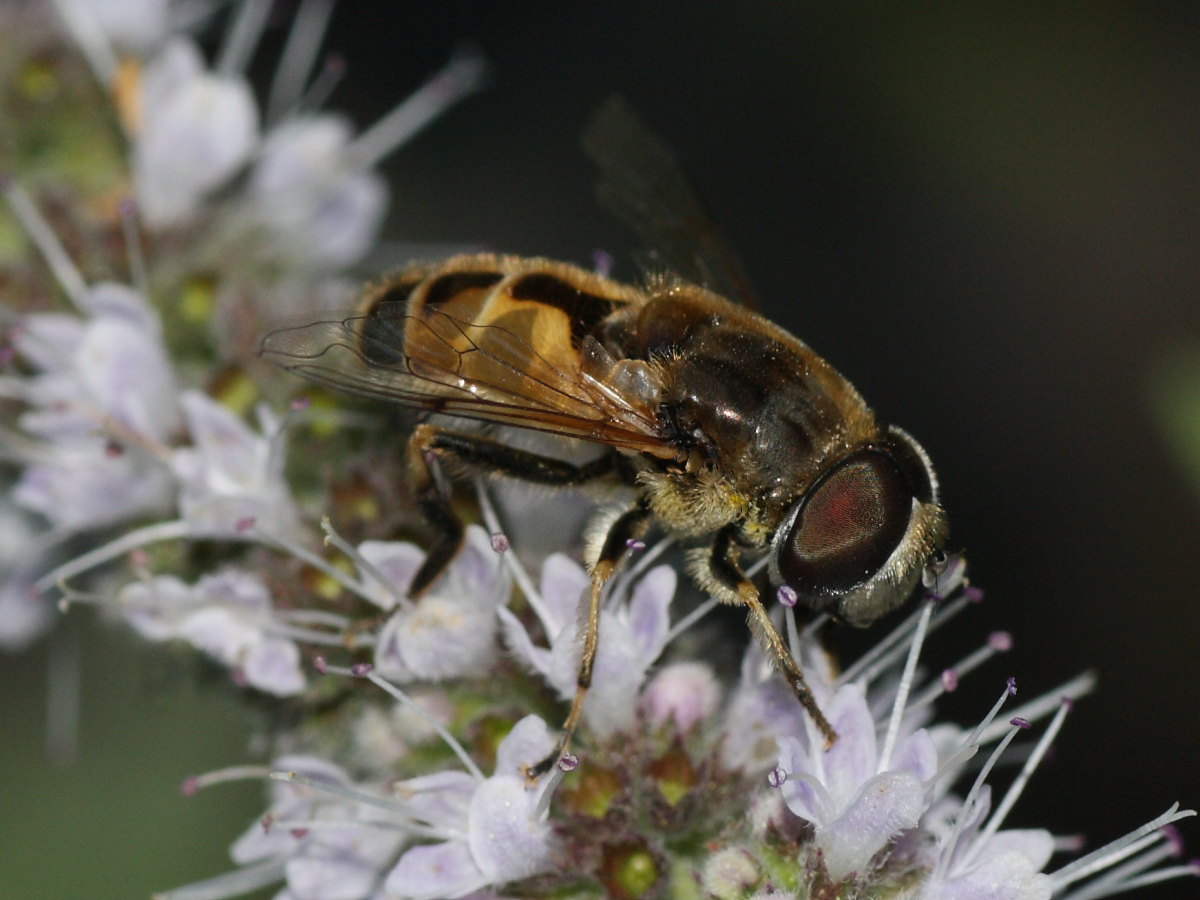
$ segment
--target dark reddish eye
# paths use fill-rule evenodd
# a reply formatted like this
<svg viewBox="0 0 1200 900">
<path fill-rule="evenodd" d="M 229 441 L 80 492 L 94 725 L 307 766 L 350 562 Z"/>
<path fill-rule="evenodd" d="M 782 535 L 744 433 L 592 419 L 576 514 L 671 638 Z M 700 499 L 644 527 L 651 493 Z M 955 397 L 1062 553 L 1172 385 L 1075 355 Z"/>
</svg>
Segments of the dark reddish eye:
<svg viewBox="0 0 1200 900">
<path fill-rule="evenodd" d="M 869 448 L 849 456 L 828 473 L 808 492 L 779 552 L 778 565 L 783 582 L 811 597 L 843 594 L 876 574 L 903 539 L 911 514 L 914 493 L 891 457 L 883 452 Z"/>
</svg>

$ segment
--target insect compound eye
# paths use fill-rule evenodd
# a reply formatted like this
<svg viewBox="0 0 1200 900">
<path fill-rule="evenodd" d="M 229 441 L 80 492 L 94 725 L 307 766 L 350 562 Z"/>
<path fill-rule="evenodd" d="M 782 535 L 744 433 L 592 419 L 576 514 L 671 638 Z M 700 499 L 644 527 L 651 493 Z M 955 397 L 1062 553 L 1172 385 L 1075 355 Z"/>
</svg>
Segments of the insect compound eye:
<svg viewBox="0 0 1200 900">
<path fill-rule="evenodd" d="M 815 484 L 803 498 L 778 552 L 776 563 L 781 580 L 802 594 L 815 598 L 839 596 L 872 578 L 886 563 L 906 535 L 913 508 L 914 491 L 890 454 L 871 448 L 852 453 Z"/>
</svg>

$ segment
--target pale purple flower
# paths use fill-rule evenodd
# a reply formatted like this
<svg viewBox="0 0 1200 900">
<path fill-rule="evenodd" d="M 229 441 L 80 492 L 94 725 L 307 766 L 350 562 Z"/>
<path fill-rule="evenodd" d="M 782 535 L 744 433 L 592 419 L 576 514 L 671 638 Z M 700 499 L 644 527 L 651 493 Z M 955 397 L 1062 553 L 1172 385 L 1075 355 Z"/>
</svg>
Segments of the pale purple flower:
<svg viewBox="0 0 1200 900">
<path fill-rule="evenodd" d="M 155 227 L 181 225 L 196 215 L 203 201 L 244 166 L 257 144 L 259 115 L 249 84 L 242 77 L 209 72 L 197 47 L 185 38 L 174 38 L 146 66 L 140 88 L 141 119 L 133 141 L 132 162 L 139 209 L 148 224 Z"/>
<path fill-rule="evenodd" d="M 440 579 L 417 601 L 394 610 L 378 635 L 374 660 L 381 674 L 402 682 L 418 679 L 435 680 L 484 674 L 494 662 L 498 652 L 496 611 L 508 596 L 509 580 L 486 532 L 477 526 L 468 527 L 463 547 Z M 404 595 L 422 555 L 412 545 L 400 543 L 368 542 L 357 548 L 379 574 L 392 580 L 385 586 L 369 571 L 362 573 L 368 594 L 386 608 L 395 603 L 395 597 Z"/>
<path fill-rule="evenodd" d="M 820 734 L 808 722 L 802 734 L 779 737 L 779 766 L 787 775 L 782 794 L 790 810 L 814 826 L 814 847 L 821 851 L 827 871 L 835 882 L 854 872 L 865 876 L 872 858 L 900 833 L 917 825 L 926 808 L 926 784 L 937 771 L 937 753 L 927 732 L 921 729 L 907 736 L 899 745 L 890 766 L 881 769 L 876 723 L 868 708 L 862 687 L 849 683 L 838 690 L 823 709 L 840 738 L 828 751 Z"/>
<path fill-rule="evenodd" d="M 13 338 L 14 349 L 38 371 L 22 383 L 21 395 L 31 408 L 20 417 L 21 427 L 30 433 L 51 441 L 94 434 L 108 419 L 135 434 L 162 441 L 178 428 L 180 422 L 172 366 L 162 342 L 161 328 L 156 314 L 142 296 L 124 285 L 101 282 L 87 289 L 80 300 L 85 316 L 51 313 L 24 316 Z"/>
<path fill-rule="evenodd" d="M 668 610 L 676 588 L 678 574 L 669 566 L 659 566 L 644 574 L 628 592 L 621 588 L 609 595 L 600 616 L 600 638 L 591 686 L 582 717 L 594 733 L 604 737 L 634 726 L 638 695 L 652 666 L 666 645 L 670 627 Z M 591 581 L 582 567 L 562 554 L 553 554 L 544 562 L 537 610 L 550 643 L 549 649 L 535 646 L 525 628 L 509 610 L 499 610 L 509 647 L 523 663 L 542 675 L 564 700 L 573 697 L 582 645 L 579 640 L 580 604 L 585 602 Z"/>
<path fill-rule="evenodd" d="M 326 114 L 286 120 L 267 134 L 249 180 L 246 207 L 248 216 L 266 230 L 282 255 L 305 267 L 338 267 L 357 261 L 373 244 L 387 207 L 388 193 L 385 181 L 373 171 L 356 166 L 347 151 L 353 134 L 347 122 L 339 117 Z"/>
<path fill-rule="evenodd" d="M 192 587 L 172 576 L 158 576 L 131 583 L 119 592 L 117 602 L 132 626 L 148 640 L 182 639 L 238 673 L 247 685 L 277 696 L 293 696 L 305 688 L 298 647 L 293 640 L 281 635 L 271 596 L 261 579 L 246 571 L 231 568 L 203 577 Z"/>
<path fill-rule="evenodd" d="M 299 533 L 298 514 L 283 474 L 281 423 L 266 407 L 258 408 L 262 434 L 256 433 L 228 408 L 200 391 L 186 391 L 180 399 L 192 445 L 173 452 L 170 465 L 181 483 L 180 512 L 196 535 L 235 536 L 249 524 L 269 536 L 286 537 Z"/>
<path fill-rule="evenodd" d="M 12 498 L 27 509 L 42 514 L 56 529 L 71 532 L 109 526 L 169 509 L 172 482 L 162 468 L 127 454 L 110 455 L 106 441 L 98 439 L 48 447 L 44 452 L 43 461 L 26 466 L 13 489 Z"/>
<path fill-rule="evenodd" d="M 484 888 L 526 878 L 549 869 L 555 861 L 556 843 L 547 815 L 548 797 L 558 780 L 546 776 L 530 787 L 522 769 L 543 759 L 554 748 L 554 736 L 540 717 L 528 716 L 518 722 L 498 747 L 495 775 L 481 780 L 456 771 L 402 782 L 401 791 L 429 823 L 454 835 L 443 842 L 417 846 L 405 851 L 386 880 L 386 893 L 400 900 L 434 900 L 465 897 Z"/>
<path fill-rule="evenodd" d="M 27 404 L 17 423 L 38 448 L 25 451 L 29 459 L 12 489 L 14 502 L 43 516 L 57 530 L 68 532 L 97 528 L 168 510 L 174 498 L 174 484 L 162 462 L 163 444 L 181 425 L 173 372 L 163 344 L 158 319 L 141 295 L 122 285 L 104 283 L 88 288 L 78 299 L 86 315 L 32 314 L 23 318 L 13 337 L 14 350 L 35 370 L 31 377 L 0 377 L 0 388 Z"/>
</svg>

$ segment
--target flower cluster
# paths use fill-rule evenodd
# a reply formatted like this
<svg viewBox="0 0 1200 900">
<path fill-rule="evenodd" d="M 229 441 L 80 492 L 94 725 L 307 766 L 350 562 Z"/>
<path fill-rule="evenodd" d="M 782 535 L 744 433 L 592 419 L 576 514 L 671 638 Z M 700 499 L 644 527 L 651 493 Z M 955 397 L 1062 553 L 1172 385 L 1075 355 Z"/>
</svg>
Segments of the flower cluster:
<svg viewBox="0 0 1200 900">
<path fill-rule="evenodd" d="M 1012 643 L 1003 632 L 934 675 L 919 663 L 927 637 L 982 598 L 955 558 L 911 615 L 865 655 L 843 669 L 821 647 L 821 618 L 801 628 L 783 603 L 772 613 L 839 738 L 829 747 L 756 644 L 727 666 L 706 621 L 718 602 L 694 598 L 670 541 L 635 547 L 602 596 L 599 646 L 575 750 L 544 771 L 578 678 L 580 605 L 592 580 L 574 555 L 576 498 L 549 506 L 510 497 L 497 513 L 489 489 L 478 489 L 479 518 L 441 576 L 417 599 L 408 591 L 426 551 L 400 536 L 416 525 L 390 432 L 375 412 L 332 408 L 318 392 L 295 401 L 254 356 L 255 338 L 272 314 L 345 302 L 345 269 L 371 248 L 389 198 L 374 163 L 482 81 L 480 59 L 463 55 L 361 135 L 320 106 L 340 66 L 313 71 L 331 3 L 302 0 L 264 104 L 244 77 L 271 4 L 255 0 L 234 5 L 225 37 L 210 62 L 191 35 L 213 11 L 204 3 L 56 0 L 0 10 L 0 104 L 30 131 L 13 136 L 2 187 L 14 227 L 0 229 L 5 299 L 0 374 L 5 490 L 0 516 L 0 646 L 16 650 L 43 635 L 72 604 L 97 604 L 145 639 L 198 649 L 262 704 L 288 704 L 290 728 L 269 738 L 273 759 L 186 778 L 185 793 L 245 779 L 268 785 L 264 814 L 231 843 L 232 870 L 161 894 L 177 900 L 229 897 L 276 885 L 280 900 L 424 900 L 532 896 L 1000 900 L 1091 900 L 1193 873 L 1196 865 L 1166 863 L 1179 849 L 1170 824 L 1194 813 L 1174 807 L 1140 828 L 1067 863 L 1058 858 L 1076 842 L 1043 830 L 1004 827 L 1076 700 L 1093 687 L 1089 674 L 1017 706 L 1012 678 L 976 723 L 963 727 L 936 718 L 937 699 Z M 526 555 L 522 531 L 556 535 L 556 553 Z M 88 154 L 44 155 L 54 142 L 87 144 Z"/>
</svg>

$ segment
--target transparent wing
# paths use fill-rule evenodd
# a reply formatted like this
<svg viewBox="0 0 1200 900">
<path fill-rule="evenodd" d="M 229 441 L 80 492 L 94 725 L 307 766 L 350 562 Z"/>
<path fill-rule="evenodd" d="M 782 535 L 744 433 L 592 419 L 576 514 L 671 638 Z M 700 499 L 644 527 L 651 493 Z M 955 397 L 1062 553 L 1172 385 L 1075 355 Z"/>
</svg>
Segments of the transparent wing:
<svg viewBox="0 0 1200 900">
<path fill-rule="evenodd" d="M 386 316 L 354 314 L 275 329 L 262 338 L 260 356 L 305 378 L 341 391 L 437 413 L 522 427 L 643 452 L 664 458 L 675 455 L 662 434 L 656 410 L 631 400 L 562 357 L 552 364 L 528 342 L 503 326 L 476 324 L 427 307 L 414 312 L 410 309 L 390 310 Z"/>
<path fill-rule="evenodd" d="M 715 225 L 707 209 L 667 145 L 645 125 L 622 97 L 613 96 L 597 111 L 583 134 L 584 149 L 600 169 L 597 190 L 601 203 L 625 222 L 635 233 L 648 252 L 649 268 L 660 271 L 666 269 L 757 311 L 759 305 L 738 258 Z"/>
</svg>

